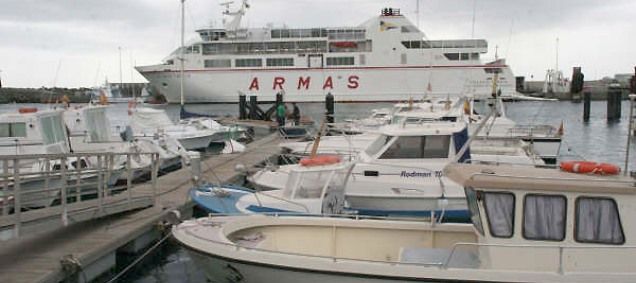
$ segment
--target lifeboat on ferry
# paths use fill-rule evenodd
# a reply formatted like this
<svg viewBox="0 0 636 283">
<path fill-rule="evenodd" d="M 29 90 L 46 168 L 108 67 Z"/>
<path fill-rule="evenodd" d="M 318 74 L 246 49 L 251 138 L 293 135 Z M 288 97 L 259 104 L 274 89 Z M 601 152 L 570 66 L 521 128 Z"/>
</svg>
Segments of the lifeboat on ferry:
<svg viewBox="0 0 636 283">
<path fill-rule="evenodd" d="M 22 114 L 29 113 L 33 113 L 37 112 L 37 108 L 35 107 L 22 107 L 18 109 L 18 112 Z"/>
<path fill-rule="evenodd" d="M 567 172 L 576 173 L 588 174 L 590 173 L 604 175 L 616 175 L 620 173 L 621 169 L 617 166 L 613 164 L 605 163 L 599 163 L 591 161 L 565 161 L 560 163 L 560 169 Z"/>
<path fill-rule="evenodd" d="M 339 163 L 342 159 L 338 156 L 334 155 L 318 155 L 318 156 L 302 158 L 299 162 L 300 165 L 305 167 L 322 166 L 335 164 Z"/>
<path fill-rule="evenodd" d="M 356 42 L 348 41 L 341 41 L 337 42 L 332 42 L 330 43 L 332 47 L 341 48 L 357 48 L 357 46 L 358 46 Z"/>
</svg>

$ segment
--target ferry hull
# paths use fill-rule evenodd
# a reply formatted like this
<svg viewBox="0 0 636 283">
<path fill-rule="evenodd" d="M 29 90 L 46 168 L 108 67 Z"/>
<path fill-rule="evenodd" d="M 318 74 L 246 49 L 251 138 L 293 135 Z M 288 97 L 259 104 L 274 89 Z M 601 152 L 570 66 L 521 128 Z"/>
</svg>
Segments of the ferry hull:
<svg viewBox="0 0 636 283">
<path fill-rule="evenodd" d="M 258 96 L 260 102 L 275 101 L 275 94 L 284 90 L 286 102 L 323 102 L 327 93 L 332 93 L 337 101 L 344 102 L 404 101 L 411 98 L 420 100 L 425 94 L 441 96 L 464 94 L 481 96 L 490 95 L 492 84 L 492 74 L 485 73 L 485 65 L 464 66 L 451 66 L 368 67 L 342 68 L 253 69 L 235 69 L 217 70 L 211 69 L 187 70 L 184 75 L 184 98 L 186 103 L 237 103 L 239 92 Z M 138 67 L 142 75 L 148 80 L 152 90 L 165 96 L 170 103 L 180 103 L 180 73 L 175 70 L 157 70 L 156 66 Z M 516 96 L 513 75 L 509 68 L 503 67 L 498 84 L 502 91 L 502 96 Z"/>
</svg>

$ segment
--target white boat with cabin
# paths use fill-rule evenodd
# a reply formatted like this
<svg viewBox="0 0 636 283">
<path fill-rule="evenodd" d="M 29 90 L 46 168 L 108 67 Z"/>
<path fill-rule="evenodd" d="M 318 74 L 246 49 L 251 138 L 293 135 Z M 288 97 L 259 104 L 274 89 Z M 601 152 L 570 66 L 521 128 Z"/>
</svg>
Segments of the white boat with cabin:
<svg viewBox="0 0 636 283">
<path fill-rule="evenodd" d="M 109 119 L 107 117 L 108 106 L 100 105 L 87 105 L 87 106 L 68 109 L 65 112 L 65 121 L 69 129 L 71 142 L 73 149 L 86 152 L 116 152 L 149 153 L 154 152 L 158 154 L 160 164 L 159 169 L 160 172 L 167 171 L 180 167 L 183 159 L 187 160 L 187 153 L 183 146 L 175 139 L 164 135 L 157 135 L 150 138 L 141 138 L 127 137 L 126 134 L 117 133 L 113 133 Z M 131 155 L 131 168 L 141 169 L 134 176 L 141 176 L 150 172 L 150 155 Z M 121 159 L 120 163 L 126 161 Z"/>
<path fill-rule="evenodd" d="M 164 134 L 177 140 L 187 150 L 204 149 L 209 147 L 210 143 L 216 139 L 222 138 L 217 131 L 205 128 L 203 125 L 195 124 L 174 123 L 163 109 L 156 109 L 145 107 L 135 107 L 130 110 L 131 114 L 130 125 L 134 137 L 139 138 L 151 138 L 154 136 L 160 136 Z"/>
<path fill-rule="evenodd" d="M 0 155 L 13 156 L 31 156 L 41 154 L 65 154 L 70 153 L 69 138 L 63 120 L 63 110 L 39 110 L 35 108 L 20 108 L 17 113 L 6 113 L 0 114 Z M 21 192 L 21 202 L 23 207 L 30 208 L 46 207 L 52 204 L 59 195 L 63 180 L 59 172 L 61 165 L 59 160 L 47 160 L 36 158 L 21 158 L 18 167 L 10 162 L 0 164 L 0 170 L 5 166 L 8 173 L 17 170 L 22 174 L 19 180 Z M 98 174 L 91 173 L 91 163 L 84 158 L 72 158 L 66 163 L 69 171 L 79 167 L 85 172 L 80 176 L 72 175 L 67 178 L 68 183 L 76 184 L 87 183 L 81 189 L 93 189 Z M 2 179 L 2 184 L 6 181 L 9 192 L 4 192 L 5 197 L 12 197 L 15 180 L 11 177 Z M 111 175 L 115 180 L 121 172 L 113 171 Z"/>
<path fill-rule="evenodd" d="M 473 224 L 457 224 L 351 218 L 249 215 L 244 216 L 206 217 L 186 221 L 172 228 L 173 236 L 190 254 L 197 266 L 202 269 L 211 281 L 229 280 L 239 282 L 423 282 L 632 282 L 636 274 L 636 238 L 636 228 L 629 219 L 634 216 L 636 204 L 636 181 L 632 177 L 577 174 L 551 169 L 501 165 L 451 164 L 445 168 L 444 174 L 464 187 Z"/>
<path fill-rule="evenodd" d="M 356 161 L 345 189 L 347 208 L 365 215 L 417 216 L 426 217 L 443 212 L 447 219 L 462 219 L 468 217 L 463 189 L 457 184 L 447 179 L 442 173 L 442 168 L 454 160 L 480 162 L 503 162 L 521 164 L 544 165 L 543 161 L 516 141 L 477 140 L 470 145 L 470 150 L 463 153 L 461 157 L 456 157 L 468 139 L 466 124 L 462 122 L 446 122 L 442 121 L 419 124 L 388 125 L 381 128 L 378 136 L 363 150 L 353 157 Z M 294 164 L 281 166 L 274 170 L 266 168 L 255 173 L 247 179 L 257 187 L 263 189 L 284 189 L 293 169 L 303 165 Z"/>
<path fill-rule="evenodd" d="M 135 67 L 148 81 L 153 93 L 164 95 L 170 103 L 180 103 L 182 91 L 186 103 L 237 103 L 237 92 L 257 95 L 260 101 L 275 101 L 275 93 L 285 90 L 285 102 L 315 102 L 324 101 L 325 95 L 330 92 L 334 94 L 337 101 L 361 102 L 366 101 L 404 101 L 429 94 L 440 95 L 467 93 L 479 96 L 489 95 L 493 71 L 502 69 L 498 81 L 503 97 L 518 97 L 515 87 L 515 77 L 504 59 L 486 63 L 482 58 L 488 51 L 488 42 L 483 39 L 428 40 L 424 33 L 397 9 L 389 8 L 382 9 L 378 15 L 357 26 L 349 27 L 287 28 L 266 27 L 262 28 L 241 28 L 241 21 L 249 5 L 243 0 L 236 11 L 230 11 L 228 2 L 224 14 L 230 18 L 224 21 L 224 27 L 208 27 L 197 30 L 200 39 L 173 52 L 160 64 Z M 181 91 L 181 77 L 185 82 Z M 181 61 L 184 66 L 181 76 Z"/>
<path fill-rule="evenodd" d="M 318 214 L 338 214 L 344 212 L 345 204 L 345 197 L 344 192 L 354 162 L 339 162 L 318 166 L 296 166 L 289 169 L 284 188 L 280 190 L 256 191 L 242 187 L 225 185 L 221 186 L 210 184 L 199 185 L 191 189 L 190 196 L 195 203 L 209 213 L 233 214 L 240 213 L 250 214 L 255 213 Z"/>
</svg>

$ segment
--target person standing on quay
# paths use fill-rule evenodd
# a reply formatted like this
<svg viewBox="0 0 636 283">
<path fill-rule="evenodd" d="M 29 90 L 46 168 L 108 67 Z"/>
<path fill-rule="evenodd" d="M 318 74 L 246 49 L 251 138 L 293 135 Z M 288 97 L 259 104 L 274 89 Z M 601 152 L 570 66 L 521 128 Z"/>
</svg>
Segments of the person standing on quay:
<svg viewBox="0 0 636 283">
<path fill-rule="evenodd" d="M 294 125 L 297 126 L 300 124 L 300 111 L 296 103 L 294 102 L 292 103 L 293 107 L 292 118 L 294 121 Z"/>
<path fill-rule="evenodd" d="M 286 113 L 285 105 L 282 103 L 280 103 L 277 107 L 277 115 L 278 123 L 279 127 L 283 127 L 285 124 L 285 117 Z"/>
</svg>

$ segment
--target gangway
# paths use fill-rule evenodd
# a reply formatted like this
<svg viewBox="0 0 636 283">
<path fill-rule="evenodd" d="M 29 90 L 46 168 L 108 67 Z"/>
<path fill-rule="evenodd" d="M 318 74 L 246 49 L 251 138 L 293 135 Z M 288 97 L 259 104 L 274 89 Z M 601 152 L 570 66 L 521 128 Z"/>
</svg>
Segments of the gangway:
<svg viewBox="0 0 636 283">
<path fill-rule="evenodd" d="M 72 224 L 154 205 L 156 197 L 156 181 L 158 172 L 159 154 L 152 152 L 143 152 L 139 153 L 80 153 L 60 154 L 0 155 L 0 240 L 7 240 L 49 231 Z M 131 166 L 133 160 L 145 155 L 150 157 L 152 161 L 150 166 L 147 170 L 150 177 L 148 185 L 136 185 L 133 179 L 135 175 Z"/>
</svg>

